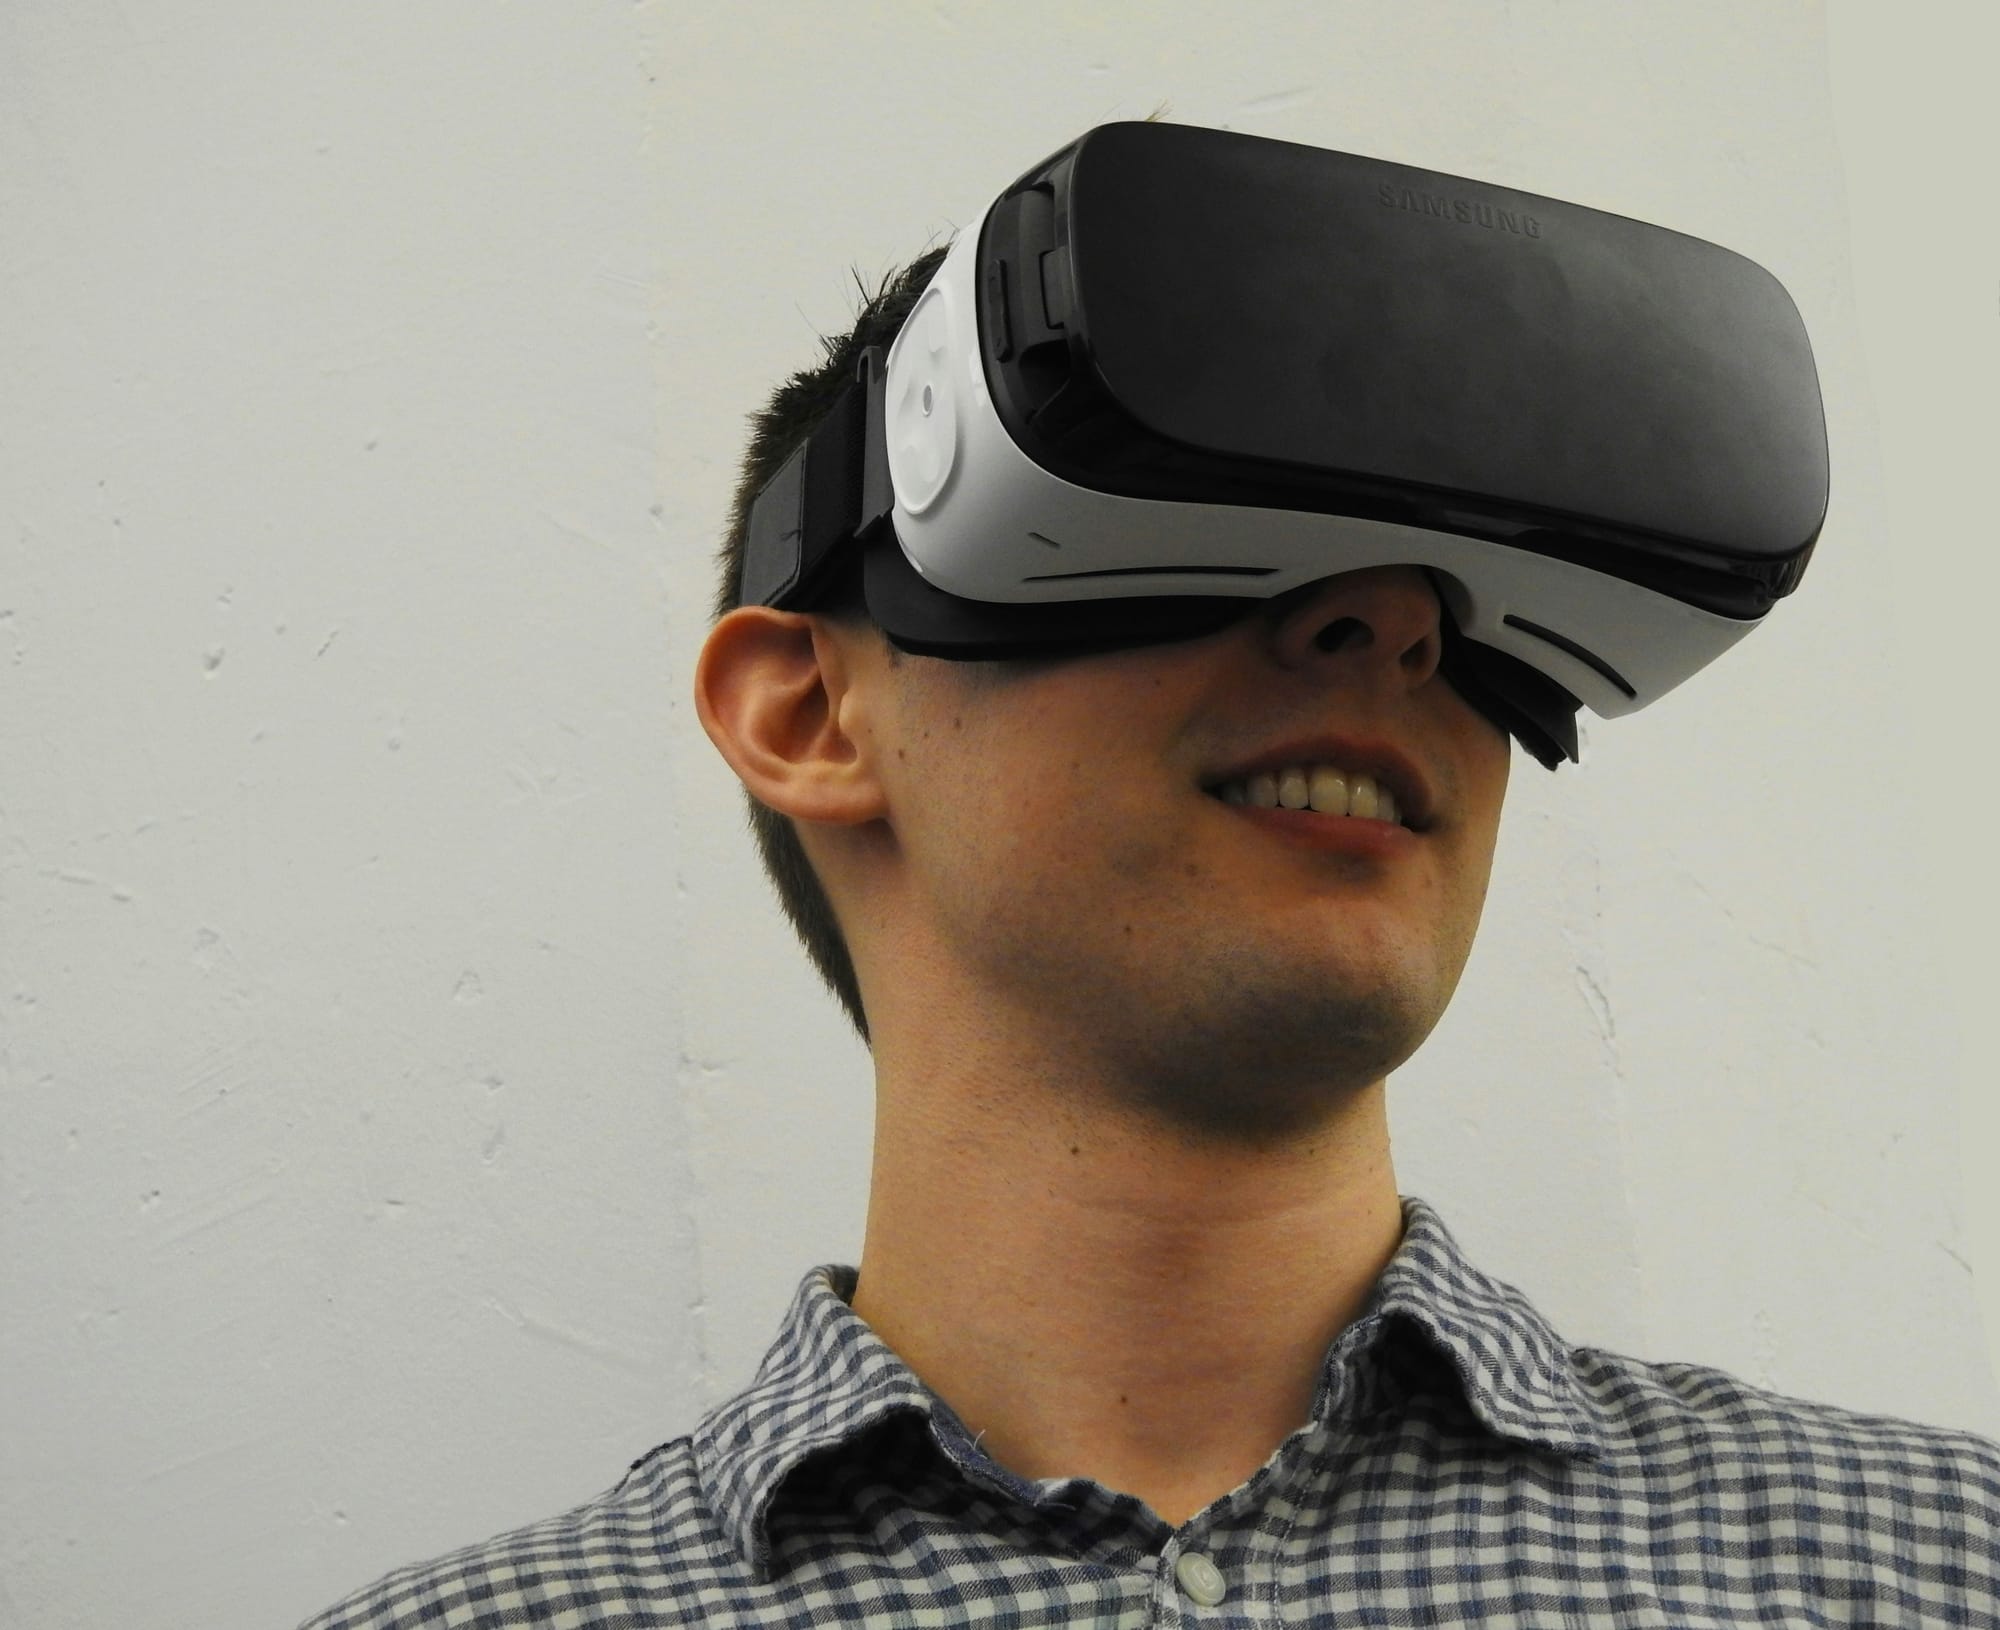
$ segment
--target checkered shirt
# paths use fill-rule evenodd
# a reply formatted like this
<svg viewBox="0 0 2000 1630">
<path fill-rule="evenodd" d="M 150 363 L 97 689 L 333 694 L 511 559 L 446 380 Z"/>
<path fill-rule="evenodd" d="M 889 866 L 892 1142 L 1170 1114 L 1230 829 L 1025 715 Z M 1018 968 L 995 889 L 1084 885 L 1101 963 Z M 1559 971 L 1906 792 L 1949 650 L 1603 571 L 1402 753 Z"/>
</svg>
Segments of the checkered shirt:
<svg viewBox="0 0 2000 1630">
<path fill-rule="evenodd" d="M 808 1272 L 752 1384 L 636 1463 L 614 1489 L 573 1511 L 390 1575 L 308 1622 L 304 1630 L 706 1626 L 1054 1627 L 1099 1626 L 1647 1627 L 1812 1626 L 2000 1629 L 2000 1443 L 1970 1433 L 1841 1409 L 1760 1390 L 1715 1369 L 1566 1345 L 1517 1289 L 1474 1268 L 1428 1203 L 1403 1196 L 1404 1236 L 1362 1314 L 1328 1349 L 1308 1421 L 1245 1483 L 1175 1528 L 1137 1499 L 1080 1476 L 1023 1481 L 980 1451 L 960 1419 L 849 1308 L 859 1270 L 834 1264 Z"/>
</svg>

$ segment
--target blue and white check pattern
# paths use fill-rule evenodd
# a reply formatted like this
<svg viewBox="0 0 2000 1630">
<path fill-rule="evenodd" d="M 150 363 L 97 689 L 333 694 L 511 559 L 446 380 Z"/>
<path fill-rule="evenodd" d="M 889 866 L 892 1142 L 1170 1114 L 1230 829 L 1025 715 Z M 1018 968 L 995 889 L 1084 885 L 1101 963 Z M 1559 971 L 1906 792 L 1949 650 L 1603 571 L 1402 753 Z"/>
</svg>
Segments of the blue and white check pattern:
<svg viewBox="0 0 2000 1630">
<path fill-rule="evenodd" d="M 1174 1529 L 1138 1500 L 1082 1477 L 1023 1482 L 979 1451 L 962 1423 L 848 1307 L 858 1270 L 833 1264 L 808 1272 L 754 1382 L 683 1435 L 638 1460 L 614 1490 L 571 1512 L 391 1575 L 310 1621 L 304 1630 L 654 1626 L 1126 1626 L 1621 1627 L 1822 1626 L 2000 1630 L 2000 1444 L 1977 1435 L 1785 1397 L 1692 1363 L 1653 1363 L 1563 1342 L 1517 1289 L 1472 1267 L 1432 1207 L 1404 1196 L 1405 1236 L 1361 1315 L 1328 1349 L 1309 1420 L 1245 1484 Z"/>
</svg>

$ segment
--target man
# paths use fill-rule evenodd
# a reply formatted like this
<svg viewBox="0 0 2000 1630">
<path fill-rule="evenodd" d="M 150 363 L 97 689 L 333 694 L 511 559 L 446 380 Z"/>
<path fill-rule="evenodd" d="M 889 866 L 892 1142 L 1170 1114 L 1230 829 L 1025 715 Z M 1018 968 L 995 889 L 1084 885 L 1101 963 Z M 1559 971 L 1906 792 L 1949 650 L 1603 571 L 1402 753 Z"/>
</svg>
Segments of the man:
<svg viewBox="0 0 2000 1630">
<path fill-rule="evenodd" d="M 1265 602 L 1201 637 L 1047 660 L 957 662 L 901 654 L 866 617 L 855 581 L 813 613 L 740 606 L 736 591 L 750 501 L 846 386 L 863 347 L 887 344 L 944 255 L 934 250 L 887 284 L 817 370 L 794 377 L 756 423 L 694 692 L 702 725 L 744 785 L 761 853 L 809 953 L 874 1053 L 877 1139 L 861 1265 L 809 1272 L 757 1380 L 585 1508 L 383 1580 L 313 1626 L 793 1624 L 2000 1625 L 2000 1447 L 1972 1435 L 1776 1397 L 1715 1371 L 1569 1346 L 1514 1289 L 1468 1263 L 1433 1208 L 1396 1190 L 1384 1084 L 1432 1032 L 1457 986 L 1481 915 L 1510 765 L 1510 739 L 1441 673 L 1446 616 L 1423 571 L 1402 564 L 1346 571 Z"/>
</svg>

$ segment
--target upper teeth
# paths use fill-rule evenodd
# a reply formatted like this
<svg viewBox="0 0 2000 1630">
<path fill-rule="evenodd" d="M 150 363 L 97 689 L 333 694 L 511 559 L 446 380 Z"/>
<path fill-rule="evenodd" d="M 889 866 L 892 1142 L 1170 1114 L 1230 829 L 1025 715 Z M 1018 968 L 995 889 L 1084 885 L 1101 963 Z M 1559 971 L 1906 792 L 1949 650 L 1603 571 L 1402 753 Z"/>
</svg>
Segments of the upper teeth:
<svg viewBox="0 0 2000 1630">
<path fill-rule="evenodd" d="M 1242 780 L 1228 782 L 1214 790 L 1226 802 L 1266 808 L 1308 809 L 1324 814 L 1363 817 L 1400 823 L 1400 815 L 1391 792 L 1366 773 L 1344 771 L 1329 765 L 1291 766 L 1279 771 L 1259 773 Z"/>
</svg>

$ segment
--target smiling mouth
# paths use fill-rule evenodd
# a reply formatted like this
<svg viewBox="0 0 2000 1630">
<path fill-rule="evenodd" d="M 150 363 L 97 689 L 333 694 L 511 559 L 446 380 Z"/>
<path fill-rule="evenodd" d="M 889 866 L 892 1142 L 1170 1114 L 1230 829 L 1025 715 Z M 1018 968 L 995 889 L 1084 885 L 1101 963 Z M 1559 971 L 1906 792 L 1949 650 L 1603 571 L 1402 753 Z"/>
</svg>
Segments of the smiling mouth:
<svg viewBox="0 0 2000 1630">
<path fill-rule="evenodd" d="M 1223 782 L 1204 788 L 1208 795 L 1227 804 L 1263 810 L 1303 812 L 1334 819 L 1359 820 L 1415 831 L 1420 830 L 1398 810 L 1393 793 L 1366 772 L 1347 772 L 1329 764 L 1293 767 Z"/>
</svg>

